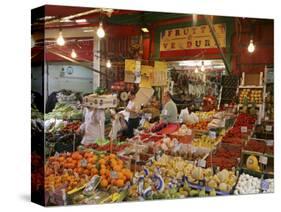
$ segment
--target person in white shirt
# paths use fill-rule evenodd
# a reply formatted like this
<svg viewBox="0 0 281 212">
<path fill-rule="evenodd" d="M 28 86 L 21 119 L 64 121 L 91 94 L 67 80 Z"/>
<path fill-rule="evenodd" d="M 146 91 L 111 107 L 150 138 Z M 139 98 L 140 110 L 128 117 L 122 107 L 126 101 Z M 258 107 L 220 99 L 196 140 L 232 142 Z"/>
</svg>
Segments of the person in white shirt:
<svg viewBox="0 0 281 212">
<path fill-rule="evenodd" d="M 127 137 L 130 138 L 134 136 L 134 129 L 137 129 L 139 125 L 140 120 L 137 107 L 135 106 L 134 102 L 135 96 L 136 98 L 136 93 L 133 91 L 132 90 L 129 94 L 129 100 L 128 104 L 126 108 L 126 111 L 129 112 L 128 127 L 127 133 Z"/>
<path fill-rule="evenodd" d="M 105 117 L 105 113 L 103 109 L 97 109 L 89 107 L 85 107 L 84 110 L 84 114 L 85 120 L 83 124 L 82 123 L 78 131 L 79 132 L 84 134 L 83 138 L 81 142 L 84 145 L 94 144 L 97 140 L 101 139 L 102 141 L 104 138 L 104 127 Z"/>
</svg>

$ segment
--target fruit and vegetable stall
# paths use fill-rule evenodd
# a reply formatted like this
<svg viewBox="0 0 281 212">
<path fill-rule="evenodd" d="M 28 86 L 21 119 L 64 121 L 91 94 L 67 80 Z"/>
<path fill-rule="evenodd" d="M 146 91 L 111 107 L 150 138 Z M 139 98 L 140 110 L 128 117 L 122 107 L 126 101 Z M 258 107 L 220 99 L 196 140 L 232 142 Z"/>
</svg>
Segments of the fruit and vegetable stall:
<svg viewBox="0 0 281 212">
<path fill-rule="evenodd" d="M 44 172 L 45 176 L 44 185 L 47 205 L 83 204 L 162 199 L 233 195 L 272 192 L 274 183 L 274 171 L 273 156 L 274 148 L 273 143 L 268 140 L 255 137 L 256 123 L 256 118 L 248 114 L 242 113 L 238 114 L 228 113 L 223 111 L 213 113 L 197 112 L 198 124 L 188 122 L 175 125 L 155 125 L 148 129 L 141 130 L 132 138 L 121 141 L 99 140 L 94 144 L 86 146 L 79 145 L 71 150 L 52 153 L 46 157 Z M 54 127 L 62 133 L 66 134 L 75 132 L 82 122 L 76 121 L 66 122 L 59 128 Z M 232 125 L 227 127 L 214 126 L 214 120 L 232 118 Z M 42 177 L 39 173 L 33 175 L 34 179 Z M 68 137 L 67 139 L 71 143 L 72 138 Z"/>
</svg>

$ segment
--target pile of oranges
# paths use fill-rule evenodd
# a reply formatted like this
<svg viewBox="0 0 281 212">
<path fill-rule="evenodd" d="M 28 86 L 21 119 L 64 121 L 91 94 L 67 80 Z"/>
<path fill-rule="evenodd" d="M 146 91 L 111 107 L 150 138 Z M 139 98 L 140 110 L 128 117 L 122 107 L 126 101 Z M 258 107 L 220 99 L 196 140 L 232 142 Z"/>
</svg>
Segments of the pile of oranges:
<svg viewBox="0 0 281 212">
<path fill-rule="evenodd" d="M 105 188 L 109 185 L 113 185 L 119 187 L 123 187 L 126 182 L 131 180 L 132 176 L 133 176 L 132 172 L 128 169 L 124 168 L 124 165 L 122 160 L 118 159 L 116 155 L 114 154 L 110 154 L 99 159 L 98 164 L 100 168 L 99 170 L 99 174 L 101 177 L 101 181 L 100 185 Z"/>
<path fill-rule="evenodd" d="M 200 122 L 193 124 L 186 124 L 187 127 L 191 129 L 201 130 L 205 130 L 209 129 L 207 128 L 209 121 L 200 121 Z"/>
<path fill-rule="evenodd" d="M 105 188 L 112 186 L 123 187 L 125 183 L 131 180 L 133 176 L 132 172 L 128 169 L 124 167 L 123 161 L 118 158 L 115 154 L 105 155 L 100 156 L 96 155 L 92 152 L 80 152 L 76 151 L 76 152 L 66 154 L 64 153 L 57 156 L 53 156 L 49 158 L 45 166 L 45 189 L 48 191 L 64 186 L 66 187 L 66 191 L 71 190 L 84 184 L 88 181 L 94 176 L 97 175 L 101 176 L 100 187 Z"/>
</svg>

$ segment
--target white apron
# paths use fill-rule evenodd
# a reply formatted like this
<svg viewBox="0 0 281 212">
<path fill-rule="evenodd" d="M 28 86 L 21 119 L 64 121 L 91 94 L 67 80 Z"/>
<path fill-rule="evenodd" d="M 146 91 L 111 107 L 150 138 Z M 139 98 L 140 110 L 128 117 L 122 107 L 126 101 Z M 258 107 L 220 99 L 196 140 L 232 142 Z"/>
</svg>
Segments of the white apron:
<svg viewBox="0 0 281 212">
<path fill-rule="evenodd" d="M 85 133 L 81 143 L 84 145 L 92 144 L 95 143 L 97 139 L 99 139 L 103 140 L 104 138 L 104 127 L 105 115 L 104 110 L 97 109 L 91 110 L 90 110 L 86 108 L 85 115 L 85 122 L 80 126 L 81 130 L 84 130 Z"/>
</svg>

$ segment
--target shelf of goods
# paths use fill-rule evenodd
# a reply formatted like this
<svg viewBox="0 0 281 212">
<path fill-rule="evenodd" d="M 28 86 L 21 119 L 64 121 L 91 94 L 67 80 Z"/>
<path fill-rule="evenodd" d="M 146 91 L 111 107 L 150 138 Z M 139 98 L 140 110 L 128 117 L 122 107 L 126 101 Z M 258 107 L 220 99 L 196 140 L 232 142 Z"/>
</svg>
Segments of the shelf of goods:
<svg viewBox="0 0 281 212">
<path fill-rule="evenodd" d="M 234 76 L 223 76 L 222 79 L 221 86 L 220 101 L 219 101 L 221 106 L 222 105 L 230 103 L 234 101 L 235 100 L 234 98 L 236 95 L 238 85 L 238 81 L 239 81 L 238 77 Z"/>
<path fill-rule="evenodd" d="M 206 113 L 196 113 L 198 123 L 207 122 L 206 131 L 198 133 L 195 128 L 199 125 L 178 124 L 174 125 L 156 125 L 148 130 L 142 130 L 133 138 L 120 142 L 114 141 L 111 145 L 108 140 L 98 141 L 96 144 L 77 148 L 78 150 L 71 153 L 58 153 L 48 158 L 45 164 L 45 186 L 47 201 L 49 205 L 102 203 L 126 201 L 164 199 L 238 194 L 268 192 L 273 192 L 273 144 L 264 140 L 255 139 L 251 138 L 254 132 L 256 119 L 247 114 L 238 114 L 235 120 L 227 129 L 220 126 L 211 124 L 216 119 L 224 120 L 230 115 L 224 112 L 212 112 Z"/>
</svg>

